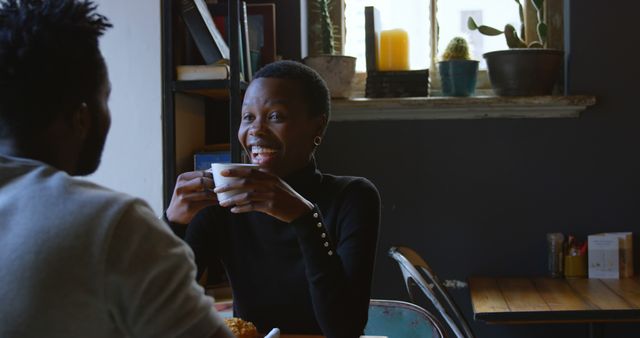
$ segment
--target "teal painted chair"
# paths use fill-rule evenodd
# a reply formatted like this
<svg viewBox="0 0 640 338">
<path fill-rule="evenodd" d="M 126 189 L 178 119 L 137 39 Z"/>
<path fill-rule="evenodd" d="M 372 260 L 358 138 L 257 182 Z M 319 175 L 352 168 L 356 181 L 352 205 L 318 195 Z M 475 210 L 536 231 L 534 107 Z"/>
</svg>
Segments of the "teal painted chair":
<svg viewBox="0 0 640 338">
<path fill-rule="evenodd" d="M 474 338 L 474 335 L 468 323 L 455 303 L 435 273 L 424 260 L 424 259 L 413 250 L 406 247 L 398 246 L 396 247 L 391 247 L 388 253 L 398 264 L 402 273 L 406 288 L 412 301 L 416 301 L 413 292 L 416 287 L 423 292 L 425 296 L 429 299 L 456 338 Z"/>
<path fill-rule="evenodd" d="M 368 320 L 365 330 L 365 335 L 380 336 L 385 336 L 389 338 L 440 338 L 444 337 L 441 325 L 433 315 L 423 308 L 413 304 L 401 301 L 372 299 L 370 302 Z"/>
</svg>

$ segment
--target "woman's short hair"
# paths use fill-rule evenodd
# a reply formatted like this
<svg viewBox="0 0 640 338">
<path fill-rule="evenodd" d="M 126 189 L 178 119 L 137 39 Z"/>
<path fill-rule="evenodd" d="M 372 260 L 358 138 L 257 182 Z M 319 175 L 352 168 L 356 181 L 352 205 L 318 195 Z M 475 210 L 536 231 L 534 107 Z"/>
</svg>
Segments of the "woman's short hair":
<svg viewBox="0 0 640 338">
<path fill-rule="evenodd" d="M 313 69 L 299 62 L 285 60 L 283 61 L 277 61 L 266 65 L 254 74 L 254 79 L 263 78 L 274 78 L 292 80 L 298 81 L 300 83 L 305 100 L 308 106 L 308 110 L 312 117 L 326 115 L 328 121 L 330 117 L 331 109 L 331 97 L 327 85 L 320 75 Z"/>
</svg>

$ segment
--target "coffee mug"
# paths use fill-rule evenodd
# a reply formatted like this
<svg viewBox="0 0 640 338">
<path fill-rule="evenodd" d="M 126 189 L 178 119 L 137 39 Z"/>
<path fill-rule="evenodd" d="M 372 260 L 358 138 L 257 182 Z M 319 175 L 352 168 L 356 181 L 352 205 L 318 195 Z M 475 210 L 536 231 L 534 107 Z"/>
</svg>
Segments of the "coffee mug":
<svg viewBox="0 0 640 338">
<path fill-rule="evenodd" d="M 232 177 L 222 176 L 221 173 L 224 170 L 228 169 L 247 168 L 257 169 L 260 167 L 255 164 L 229 163 L 212 163 L 211 167 L 212 171 L 213 179 L 216 187 L 227 185 L 236 181 L 242 179 L 238 177 Z M 217 194 L 219 202 L 225 200 L 237 194 L 246 191 L 241 189 L 237 189 L 218 193 Z"/>
</svg>

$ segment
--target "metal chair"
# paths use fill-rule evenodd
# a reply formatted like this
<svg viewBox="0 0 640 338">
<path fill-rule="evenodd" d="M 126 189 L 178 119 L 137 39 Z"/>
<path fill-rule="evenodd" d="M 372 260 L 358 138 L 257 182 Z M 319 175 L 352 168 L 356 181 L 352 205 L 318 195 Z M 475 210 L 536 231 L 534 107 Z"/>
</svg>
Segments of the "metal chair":
<svg viewBox="0 0 640 338">
<path fill-rule="evenodd" d="M 430 313 L 422 307 L 406 302 L 394 300 L 389 300 L 371 299 L 369 307 L 368 321 L 365 330 L 365 335 L 381 336 L 385 336 L 389 338 L 444 338 L 442 327 L 439 321 Z"/>
<path fill-rule="evenodd" d="M 407 290 L 412 301 L 415 301 L 413 290 L 416 285 L 431 302 L 457 338 L 475 338 L 468 323 L 436 275 L 426 262 L 414 251 L 410 248 L 398 246 L 399 247 L 391 247 L 388 253 L 398 264 L 402 272 Z"/>
</svg>

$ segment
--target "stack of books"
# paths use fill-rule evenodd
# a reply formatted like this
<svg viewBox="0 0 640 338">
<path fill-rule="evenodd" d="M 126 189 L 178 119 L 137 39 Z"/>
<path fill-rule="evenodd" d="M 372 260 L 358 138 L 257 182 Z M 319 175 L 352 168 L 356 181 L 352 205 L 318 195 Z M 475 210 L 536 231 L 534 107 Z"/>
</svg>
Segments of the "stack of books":
<svg viewBox="0 0 640 338">
<path fill-rule="evenodd" d="M 425 70 L 401 71 L 369 71 L 367 74 L 365 96 L 370 98 L 391 97 L 405 97 L 428 96 L 429 92 L 429 72 L 426 68 Z"/>
</svg>

